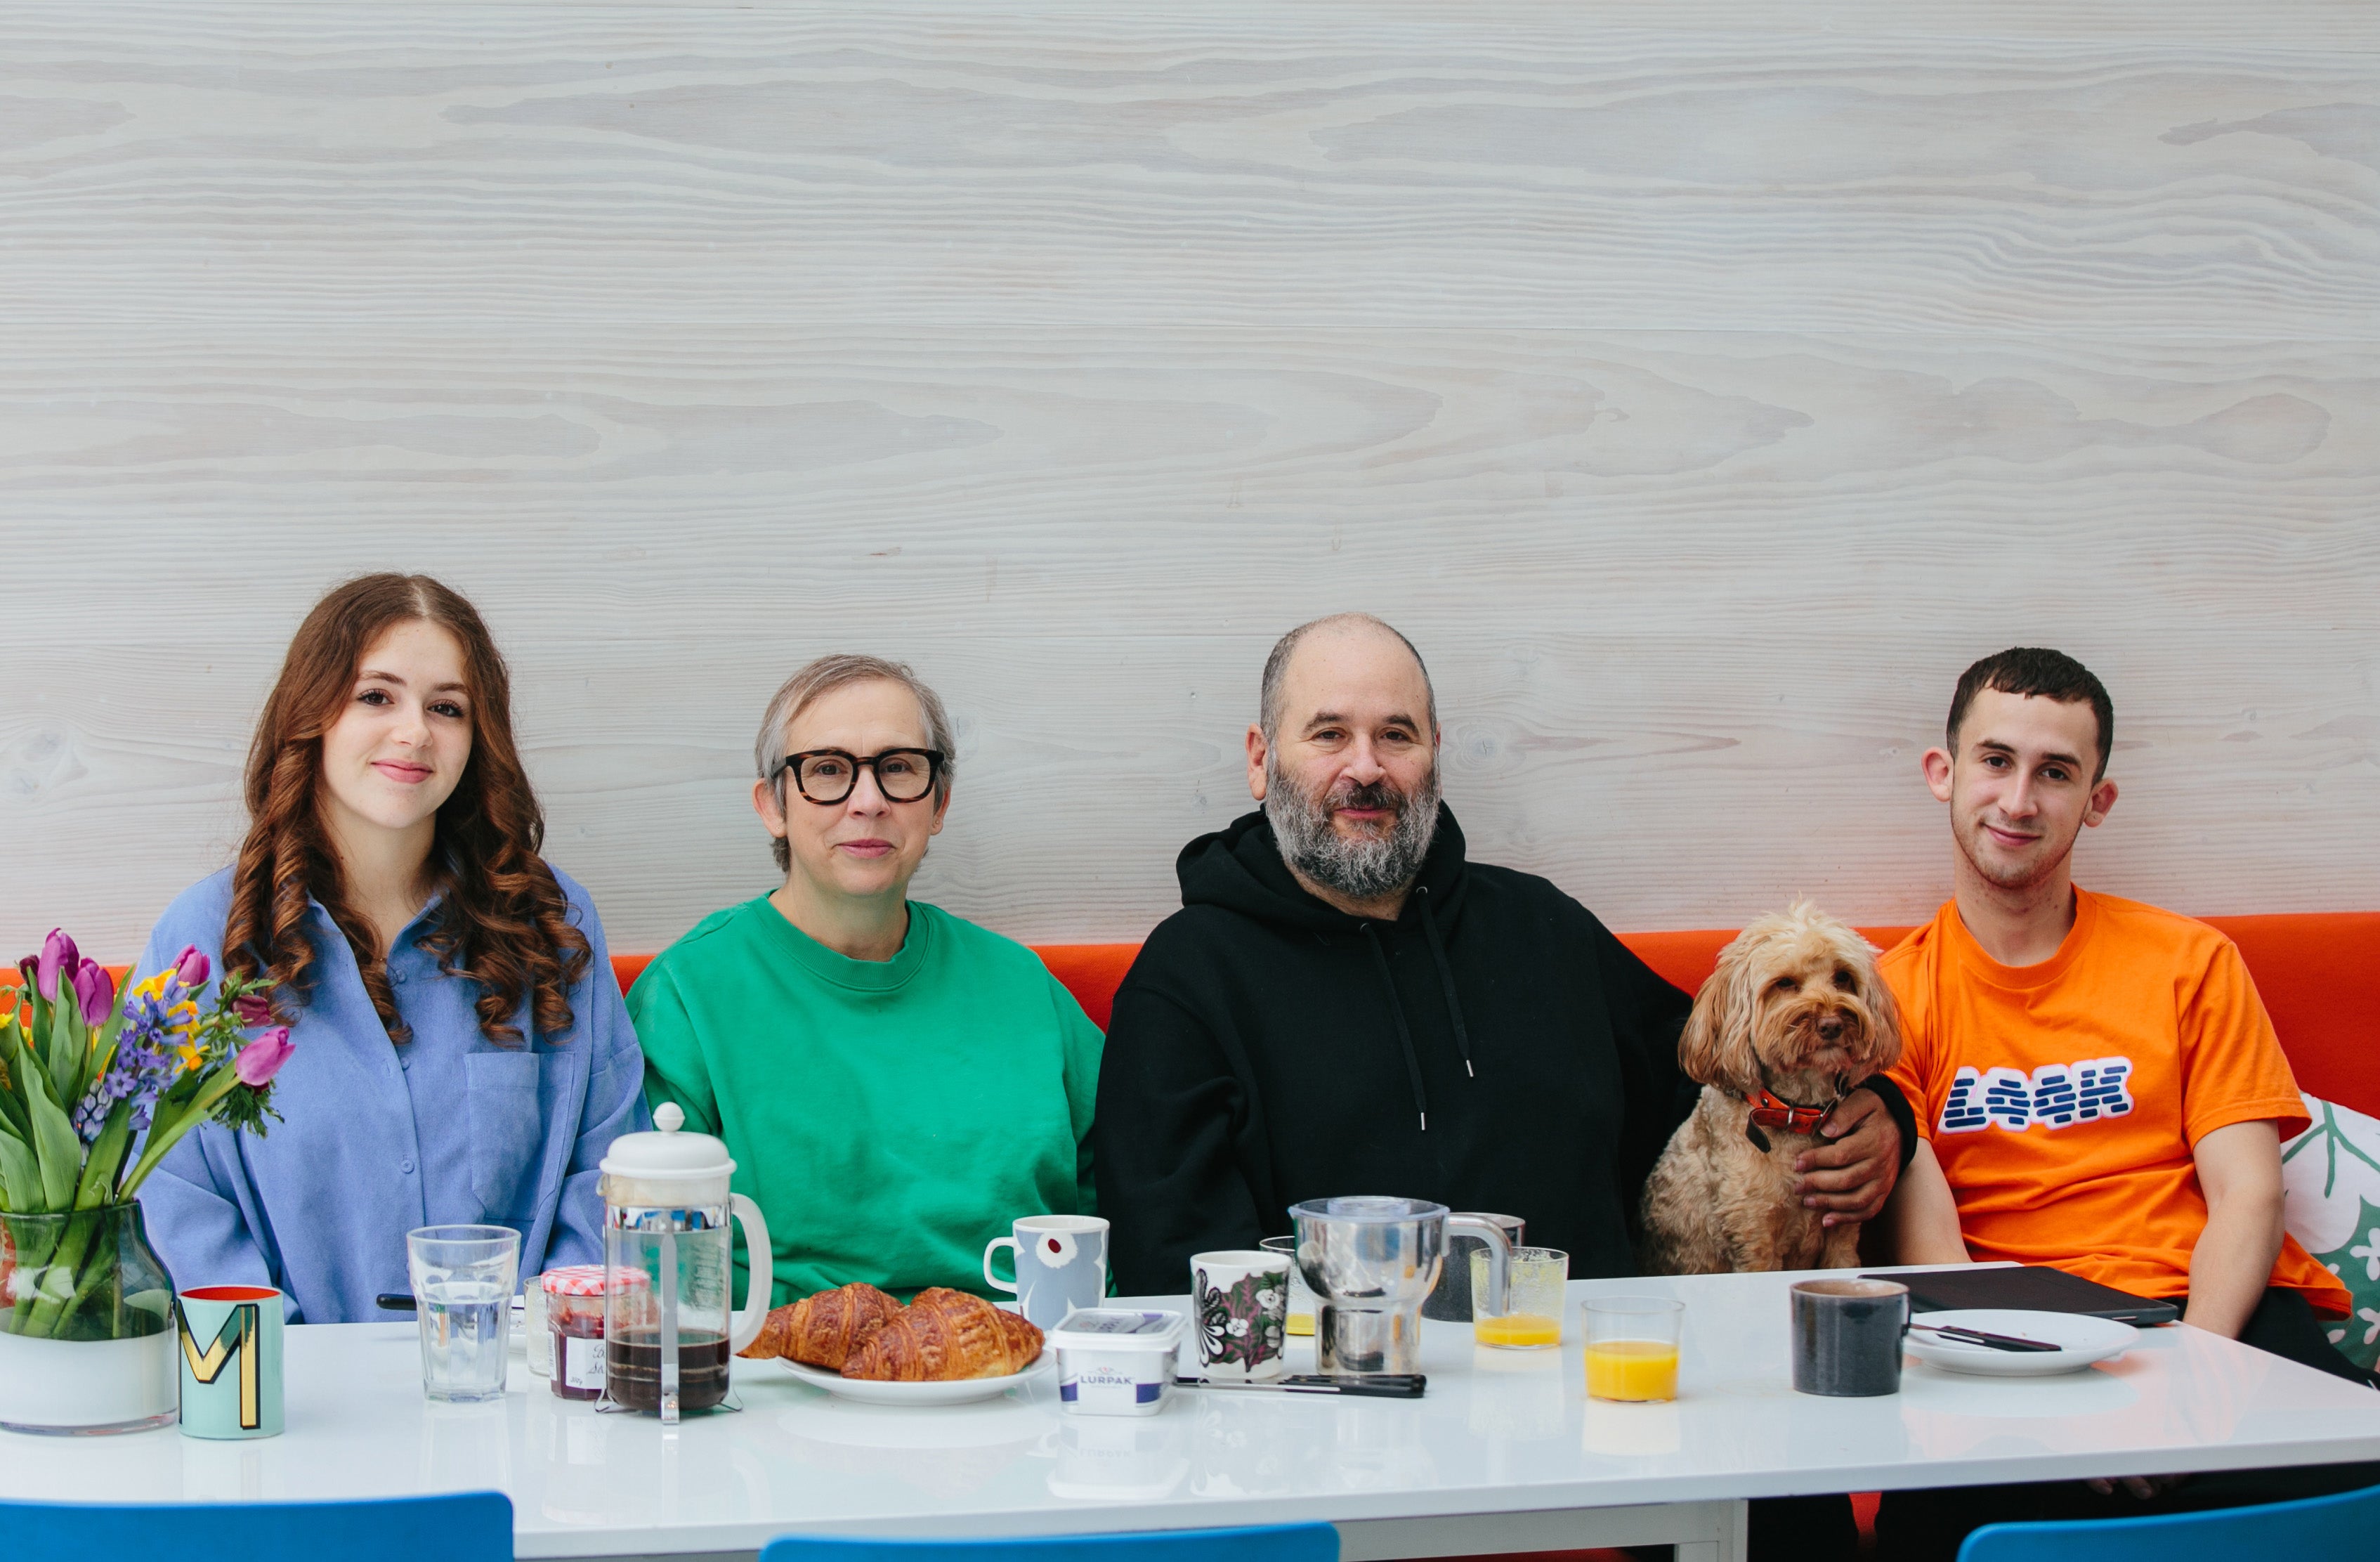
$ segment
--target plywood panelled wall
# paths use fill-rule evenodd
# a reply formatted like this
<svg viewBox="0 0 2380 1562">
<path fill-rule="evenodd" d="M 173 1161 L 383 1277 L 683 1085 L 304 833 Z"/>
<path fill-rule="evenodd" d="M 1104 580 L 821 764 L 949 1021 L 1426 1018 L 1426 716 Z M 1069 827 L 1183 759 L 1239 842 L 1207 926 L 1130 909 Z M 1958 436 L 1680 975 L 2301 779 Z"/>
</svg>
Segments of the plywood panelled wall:
<svg viewBox="0 0 2380 1562">
<path fill-rule="evenodd" d="M 1271 639 L 1317 613 L 1368 607 L 1406 629 L 1439 677 L 1450 796 L 1482 857 L 1545 872 L 1623 928 L 1727 924 L 1803 891 L 1874 921 L 1921 918 L 1947 886 L 1946 829 L 1915 774 L 1961 665 L 2009 643 L 2058 643 L 2102 672 L 2119 702 L 2120 806 L 2081 851 L 2086 882 L 2204 912 L 2380 907 L 2380 18 L 2370 4 L 1311 5 L 261 4 L 10 6 L 0 18 L 0 949 L 30 947 L 54 921 L 123 958 L 178 887 L 229 860 L 243 745 L 290 629 L 323 587 L 366 568 L 428 569 L 473 595 L 508 649 L 554 860 L 593 886 L 617 948 L 653 949 L 771 873 L 745 795 L 760 706 L 794 665 L 833 648 L 905 656 L 943 689 L 962 726 L 964 778 L 920 893 L 1025 939 L 1136 938 L 1174 905 L 1173 853 L 1247 807 L 1239 744 Z"/>
</svg>

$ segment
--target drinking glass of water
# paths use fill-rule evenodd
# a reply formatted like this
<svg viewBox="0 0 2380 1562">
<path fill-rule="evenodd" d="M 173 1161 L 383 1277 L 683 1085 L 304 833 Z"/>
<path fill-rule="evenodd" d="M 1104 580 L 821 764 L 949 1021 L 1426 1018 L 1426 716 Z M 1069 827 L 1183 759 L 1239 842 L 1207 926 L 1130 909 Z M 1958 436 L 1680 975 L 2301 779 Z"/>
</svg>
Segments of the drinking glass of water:
<svg viewBox="0 0 2380 1562">
<path fill-rule="evenodd" d="M 459 1225 L 426 1226 L 409 1232 L 407 1239 L 411 1286 L 417 1304 L 425 1393 L 433 1401 L 477 1401 L 497 1397 L 505 1391 L 511 1302 L 516 1287 L 520 1242 L 518 1232 L 504 1226 Z"/>
<path fill-rule="evenodd" d="M 1289 1284 L 1286 1305 L 1285 1332 L 1292 1336 L 1312 1336 L 1315 1330 L 1315 1301 L 1313 1294 L 1306 1286 L 1296 1258 L 1296 1239 L 1293 1236 L 1264 1238 L 1259 1245 L 1266 1251 L 1281 1253 L 1290 1259 Z"/>
</svg>

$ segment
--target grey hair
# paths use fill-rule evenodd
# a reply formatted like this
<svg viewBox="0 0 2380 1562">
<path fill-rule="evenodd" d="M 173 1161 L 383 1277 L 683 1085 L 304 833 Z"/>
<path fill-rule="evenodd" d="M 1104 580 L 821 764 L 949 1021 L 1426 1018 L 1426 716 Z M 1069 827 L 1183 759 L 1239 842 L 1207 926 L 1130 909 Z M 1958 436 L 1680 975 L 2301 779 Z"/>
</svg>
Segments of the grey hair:
<svg viewBox="0 0 2380 1562">
<path fill-rule="evenodd" d="M 954 738 L 947 712 L 940 697 L 908 665 L 866 654 L 836 653 L 819 657 L 795 672 L 778 689 L 764 713 L 755 745 L 756 773 L 768 780 L 783 758 L 787 728 L 804 711 L 822 696 L 848 685 L 871 680 L 890 681 L 905 688 L 917 699 L 927 726 L 927 745 L 944 756 L 937 771 L 934 794 L 938 803 L 947 798 L 957 766 Z M 771 848 L 780 872 L 790 872 L 790 849 L 783 836 L 773 836 Z M 775 775 L 776 795 L 782 811 L 785 796 L 783 775 Z"/>
<path fill-rule="evenodd" d="M 1372 615 L 1357 612 L 1334 614 L 1307 622 L 1289 631 L 1277 641 L 1265 663 L 1260 689 L 1260 727 L 1268 746 L 1276 740 L 1281 717 L 1282 686 L 1289 663 L 1299 642 L 1314 630 L 1361 625 L 1376 628 L 1396 638 L 1414 658 L 1423 677 L 1427 705 L 1427 721 L 1432 732 L 1438 729 L 1434 686 L 1420 653 L 1405 636 L 1383 620 Z"/>
</svg>

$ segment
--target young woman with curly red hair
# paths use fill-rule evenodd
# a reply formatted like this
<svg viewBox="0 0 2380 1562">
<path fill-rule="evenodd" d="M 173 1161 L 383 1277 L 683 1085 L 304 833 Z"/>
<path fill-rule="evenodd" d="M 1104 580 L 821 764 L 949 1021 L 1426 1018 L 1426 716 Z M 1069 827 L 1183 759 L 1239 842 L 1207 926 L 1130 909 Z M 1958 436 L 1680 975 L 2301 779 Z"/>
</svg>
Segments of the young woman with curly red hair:
<svg viewBox="0 0 2380 1562">
<path fill-rule="evenodd" d="M 279 1121 L 261 1141 L 207 1126 L 175 1147 L 140 1193 L 151 1235 L 180 1284 L 266 1283 L 285 1292 L 289 1320 L 323 1324 L 373 1319 L 377 1294 L 408 1291 L 405 1232 L 427 1224 L 489 1223 L 521 1231 L 521 1274 L 601 1258 L 598 1163 L 614 1136 L 650 1124 L 641 1100 L 642 1061 L 587 892 L 539 857 L 544 821 L 513 741 L 507 668 L 471 604 L 430 577 L 376 573 L 338 587 L 318 604 L 298 629 L 259 722 L 245 774 L 249 828 L 234 864 L 183 893 L 158 923 L 140 965 L 145 976 L 195 944 L 221 969 L 269 976 L 296 1049 L 275 1081 Z"/>
</svg>

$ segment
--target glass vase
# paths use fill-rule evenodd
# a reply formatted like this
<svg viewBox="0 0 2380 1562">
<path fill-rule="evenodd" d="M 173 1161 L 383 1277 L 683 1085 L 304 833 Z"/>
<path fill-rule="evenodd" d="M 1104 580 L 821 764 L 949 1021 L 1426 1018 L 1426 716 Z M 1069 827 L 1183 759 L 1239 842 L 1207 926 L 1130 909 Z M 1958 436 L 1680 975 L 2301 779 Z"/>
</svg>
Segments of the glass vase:
<svg viewBox="0 0 2380 1562">
<path fill-rule="evenodd" d="M 172 1317 L 173 1282 L 148 1241 L 137 1202 L 57 1214 L 0 1214 L 0 1429 L 35 1434 L 90 1434 L 136 1431 L 170 1424 L 176 1417 L 178 1390 Z"/>
</svg>

